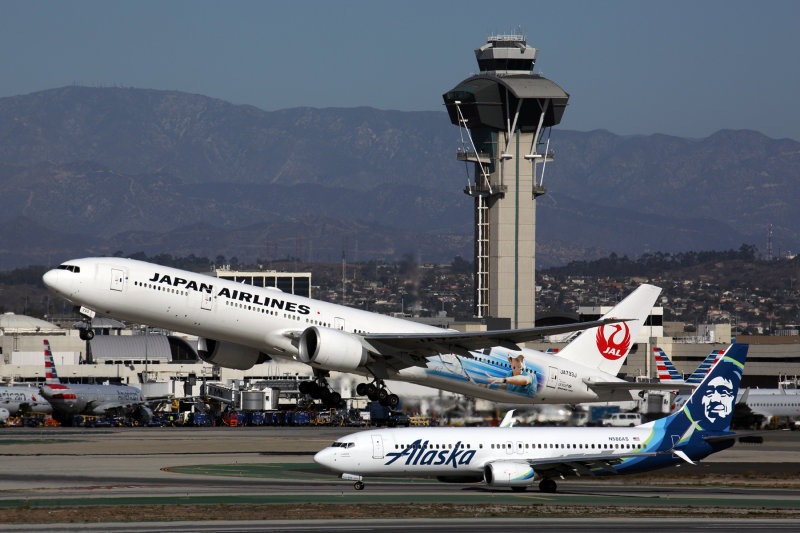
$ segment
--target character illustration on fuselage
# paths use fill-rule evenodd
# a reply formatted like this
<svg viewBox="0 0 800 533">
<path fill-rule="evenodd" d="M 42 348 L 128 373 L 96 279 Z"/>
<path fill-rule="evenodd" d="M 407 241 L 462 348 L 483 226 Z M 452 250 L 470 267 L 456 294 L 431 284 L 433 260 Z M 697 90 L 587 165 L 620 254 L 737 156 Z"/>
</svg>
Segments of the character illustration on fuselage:
<svg viewBox="0 0 800 533">
<path fill-rule="evenodd" d="M 86 318 L 83 331 L 90 331 L 89 322 L 96 313 L 119 319 L 198 335 L 198 356 L 206 362 L 243 371 L 270 358 L 297 360 L 311 366 L 316 377 L 299 391 L 334 407 L 341 403 L 341 396 L 327 382 L 332 371 L 363 375 L 369 382 L 357 384 L 356 393 L 394 408 L 400 399 L 387 391 L 386 380 L 403 381 L 503 403 L 522 404 L 630 400 L 634 384 L 616 377 L 659 294 L 661 288 L 642 284 L 597 321 L 531 328 L 465 332 L 441 328 L 291 294 L 272 288 L 254 286 L 186 271 L 123 258 L 88 258 L 70 261 L 46 273 L 42 279 L 47 286 L 80 308 Z M 524 343 L 574 331 L 578 336 L 556 355 L 520 346 Z"/>
<path fill-rule="evenodd" d="M 741 379 L 748 347 L 740 343 L 730 346 L 680 411 L 661 419 L 630 428 L 583 427 L 441 427 L 368 430 L 344 436 L 315 456 L 316 462 L 342 474 L 342 478 L 355 481 L 355 489 L 364 489 L 362 476 L 399 477 L 411 476 L 431 477 L 450 482 L 466 482 L 483 481 L 491 486 L 525 490 L 538 478 L 540 490 L 550 492 L 557 490 L 555 480 L 570 475 L 605 475 L 643 472 L 683 463 L 691 463 L 733 445 L 736 437 L 729 429 L 732 416 L 727 398 L 735 396 Z"/>
</svg>

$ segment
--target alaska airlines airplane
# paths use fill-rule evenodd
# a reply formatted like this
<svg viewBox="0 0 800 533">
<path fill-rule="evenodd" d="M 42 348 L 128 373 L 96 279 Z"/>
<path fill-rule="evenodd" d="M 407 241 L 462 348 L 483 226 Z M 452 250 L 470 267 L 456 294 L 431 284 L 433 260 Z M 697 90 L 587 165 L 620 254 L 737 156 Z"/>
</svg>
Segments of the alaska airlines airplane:
<svg viewBox="0 0 800 533">
<path fill-rule="evenodd" d="M 132 414 L 144 421 L 148 421 L 152 416 L 152 412 L 145 404 L 145 400 L 139 388 L 121 385 L 62 384 L 57 374 L 49 342 L 44 339 L 45 365 L 46 381 L 41 390 L 42 395 L 49 401 L 53 409 L 53 417 L 63 425 L 71 425 L 72 417 L 77 414 L 103 415 L 108 414 Z"/>
<path fill-rule="evenodd" d="M 212 364 L 242 370 L 273 357 L 295 359 L 313 367 L 316 379 L 300 390 L 335 406 L 342 397 L 330 389 L 327 380 L 330 370 L 365 375 L 371 382 L 358 384 L 356 393 L 395 407 L 400 399 L 387 391 L 384 380 L 391 379 L 419 384 L 498 402 L 517 404 L 631 400 L 630 390 L 643 388 L 616 377 L 661 289 L 651 285 L 642 285 L 598 321 L 536 328 L 481 332 L 458 332 L 290 294 L 271 288 L 262 288 L 131 259 L 115 258 L 88 258 L 69 261 L 44 274 L 43 281 L 52 290 L 77 306 L 88 321 L 97 313 L 129 321 L 199 335 L 199 357 Z M 556 355 L 518 347 L 517 343 L 540 339 L 546 335 L 586 330 Z M 83 332 L 91 332 L 88 323 Z"/>
<path fill-rule="evenodd" d="M 0 407 L 7 409 L 12 414 L 20 412 L 30 412 L 51 413 L 52 409 L 51 405 L 41 394 L 38 388 L 27 386 L 0 386 Z"/>
<path fill-rule="evenodd" d="M 746 404 L 752 412 L 765 417 L 765 424 L 773 417 L 788 417 L 794 419 L 800 419 L 800 393 L 795 389 L 778 388 L 774 389 L 748 388 L 739 394 L 736 404 Z M 670 359 L 660 349 L 654 348 L 659 351 L 656 354 L 656 360 L 659 367 L 659 376 L 663 383 L 681 383 L 679 374 Z M 725 351 L 717 350 L 711 352 L 692 375 L 684 382 L 688 384 L 699 382 L 708 370 L 716 363 L 717 359 Z M 680 407 L 685 400 L 685 396 L 677 395 L 675 401 L 675 407 Z M 670 367 L 675 372 L 669 371 Z M 663 365 L 664 371 L 660 370 Z"/>
<path fill-rule="evenodd" d="M 344 436 L 315 455 L 315 462 L 341 474 L 343 479 L 354 480 L 356 490 L 364 489 L 363 476 L 397 477 L 402 476 L 433 477 L 446 482 L 483 482 L 492 487 L 507 487 L 521 492 L 538 480 L 541 492 L 553 492 L 557 489 L 555 479 L 568 475 L 604 475 L 643 472 L 686 462 L 691 463 L 733 445 L 736 437 L 729 430 L 737 391 L 743 372 L 748 345 L 732 344 L 712 370 L 695 390 L 682 410 L 667 417 L 631 428 L 533 427 L 479 428 L 408 428 L 368 430 Z"/>
</svg>

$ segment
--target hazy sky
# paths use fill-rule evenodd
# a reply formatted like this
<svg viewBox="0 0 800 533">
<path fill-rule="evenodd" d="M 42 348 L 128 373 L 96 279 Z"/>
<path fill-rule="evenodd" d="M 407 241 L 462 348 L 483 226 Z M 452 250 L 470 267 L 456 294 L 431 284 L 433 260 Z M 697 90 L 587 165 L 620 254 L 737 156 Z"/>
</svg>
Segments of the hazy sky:
<svg viewBox="0 0 800 533">
<path fill-rule="evenodd" d="M 269 110 L 300 106 L 327 107 L 371 106 L 382 109 L 413 110 L 443 110 L 441 95 L 478 69 L 472 50 L 482 45 L 490 33 L 507 33 L 520 26 L 539 53 L 536 69 L 572 95 L 561 127 L 583 131 L 601 128 L 620 134 L 663 133 L 687 137 L 704 137 L 722 128 L 755 129 L 771 137 L 800 139 L 800 30 L 800 1 L 560 1 L 506 0 L 501 2 L 453 1 L 238 1 L 18 1 L 0 0 L 0 98 L 72 84 L 127 86 L 188 91 Z"/>
</svg>

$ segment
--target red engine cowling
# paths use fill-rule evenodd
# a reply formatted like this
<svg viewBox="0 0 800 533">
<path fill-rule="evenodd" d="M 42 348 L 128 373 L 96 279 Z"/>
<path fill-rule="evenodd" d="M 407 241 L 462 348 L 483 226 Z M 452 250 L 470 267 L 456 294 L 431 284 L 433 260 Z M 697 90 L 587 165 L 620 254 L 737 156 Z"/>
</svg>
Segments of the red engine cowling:
<svg viewBox="0 0 800 533">
<path fill-rule="evenodd" d="M 358 337 L 339 330 L 314 326 L 306 329 L 301 336 L 299 343 L 299 356 L 302 362 L 328 370 L 347 372 L 352 371 L 366 364 L 368 357 L 368 353 L 361 343 Z"/>
<path fill-rule="evenodd" d="M 484 480 L 487 485 L 503 487 L 526 487 L 532 485 L 534 478 L 534 471 L 532 467 L 526 463 L 506 461 L 500 461 L 487 464 L 484 468 Z"/>
<path fill-rule="evenodd" d="M 222 367 L 241 370 L 247 370 L 256 364 L 268 359 L 267 357 L 258 350 L 253 348 L 223 341 L 218 341 L 201 337 L 198 340 L 198 355 L 202 360 Z"/>
</svg>

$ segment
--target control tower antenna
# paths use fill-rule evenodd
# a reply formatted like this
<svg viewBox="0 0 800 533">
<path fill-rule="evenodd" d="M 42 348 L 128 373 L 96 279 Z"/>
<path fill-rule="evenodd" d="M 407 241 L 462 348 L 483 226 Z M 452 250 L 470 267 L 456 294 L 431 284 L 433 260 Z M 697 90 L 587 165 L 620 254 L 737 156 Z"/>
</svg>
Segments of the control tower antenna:
<svg viewBox="0 0 800 533">
<path fill-rule="evenodd" d="M 527 44 L 526 38 L 519 29 L 516 33 L 489 35 L 486 44 L 474 51 L 481 72 L 464 80 L 442 96 L 451 121 L 460 128 L 462 145 L 457 152 L 458 160 L 474 164 L 473 179 L 467 178 L 465 193 L 474 198 L 475 315 L 479 317 L 509 318 L 513 327 L 532 327 L 535 319 L 535 216 L 536 198 L 546 193 L 543 184 L 545 165 L 554 158 L 550 148 L 550 129 L 561 121 L 570 96 L 553 82 L 533 73 L 538 50 Z"/>
<path fill-rule="evenodd" d="M 773 258 L 773 225 L 770 223 L 768 226 L 767 252 L 767 261 L 771 261 Z"/>
</svg>

